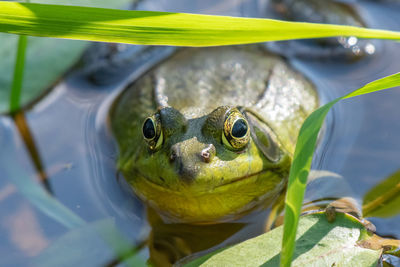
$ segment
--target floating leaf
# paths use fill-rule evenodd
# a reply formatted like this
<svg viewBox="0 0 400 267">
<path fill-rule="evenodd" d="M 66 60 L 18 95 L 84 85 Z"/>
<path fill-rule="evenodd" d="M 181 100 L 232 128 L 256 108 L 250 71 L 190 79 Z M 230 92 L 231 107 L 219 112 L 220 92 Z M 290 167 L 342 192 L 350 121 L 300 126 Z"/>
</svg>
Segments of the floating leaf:
<svg viewBox="0 0 400 267">
<path fill-rule="evenodd" d="M 323 212 L 313 214 L 300 217 L 299 227 L 296 238 L 296 248 L 292 266 L 376 266 L 381 254 L 381 249 L 375 250 L 362 247 L 357 244 L 361 241 L 370 240 L 370 236 L 364 226 L 352 216 L 342 213 L 337 213 L 335 221 L 330 224 Z M 267 233 L 226 249 L 216 254 L 207 255 L 183 266 L 187 267 L 200 266 L 236 266 L 240 267 L 249 266 L 278 266 L 282 244 L 283 227 L 280 226 Z"/>
<path fill-rule="evenodd" d="M 399 170 L 381 182 L 376 185 L 368 192 L 364 196 L 362 209 L 365 217 L 389 217 L 394 216 L 400 214 L 400 170 Z"/>
<path fill-rule="evenodd" d="M 362 38 L 375 38 L 400 40 L 400 32 L 370 29 L 350 26 L 291 22 L 268 19 L 243 18 L 235 17 L 147 11 L 132 11 L 105 9 L 82 7 L 4 2 L 0 2 L 0 31 L 10 33 L 49 37 L 123 43 L 154 45 L 199 46 L 208 46 L 251 43 L 268 41 L 339 36 L 356 36 Z"/>
</svg>

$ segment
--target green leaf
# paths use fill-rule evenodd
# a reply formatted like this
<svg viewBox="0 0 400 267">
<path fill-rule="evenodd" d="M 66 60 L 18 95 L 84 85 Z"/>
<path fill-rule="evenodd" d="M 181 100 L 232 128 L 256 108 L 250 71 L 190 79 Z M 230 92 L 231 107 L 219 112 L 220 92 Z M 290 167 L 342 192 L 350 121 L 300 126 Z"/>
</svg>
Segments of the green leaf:
<svg viewBox="0 0 400 267">
<path fill-rule="evenodd" d="M 18 3 L 8 2 L 0 2 L 0 32 L 60 38 L 87 40 L 109 42 L 118 42 L 134 44 L 190 46 L 206 46 L 250 43 L 301 38 L 311 38 L 341 36 L 356 36 L 362 38 L 375 38 L 400 40 L 400 33 L 391 31 L 370 29 L 348 26 L 280 21 L 269 19 L 259 19 L 177 13 L 142 11 L 132 11 L 105 9 L 82 7 Z"/>
<path fill-rule="evenodd" d="M 290 264 L 294 250 L 294 244 L 299 217 L 307 181 L 308 174 L 310 170 L 313 154 L 315 147 L 318 134 L 327 113 L 334 104 L 341 100 L 394 87 L 400 86 L 400 72 L 371 82 L 360 88 L 342 97 L 336 99 L 330 102 L 316 110 L 305 120 L 300 130 L 292 164 L 289 176 L 288 189 L 286 194 L 285 207 L 284 229 L 281 266 L 290 266 Z"/>
<path fill-rule="evenodd" d="M 400 213 L 400 170 L 399 170 L 390 176 L 376 185 L 368 192 L 364 196 L 362 209 L 365 217 L 389 217 L 397 215 Z"/>
<path fill-rule="evenodd" d="M 296 238 L 296 249 L 294 259 L 291 266 L 376 266 L 381 254 L 381 249 L 375 250 L 365 248 L 358 246 L 358 241 L 369 240 L 370 236 L 364 226 L 352 216 L 342 213 L 336 213 L 336 220 L 332 223 L 328 222 L 324 213 L 322 212 L 300 217 L 299 227 Z M 281 226 L 267 233 L 234 246 L 226 249 L 219 253 L 205 256 L 192 263 L 184 266 L 260 266 L 278 266 L 280 257 L 282 242 L 283 227 Z"/>
</svg>

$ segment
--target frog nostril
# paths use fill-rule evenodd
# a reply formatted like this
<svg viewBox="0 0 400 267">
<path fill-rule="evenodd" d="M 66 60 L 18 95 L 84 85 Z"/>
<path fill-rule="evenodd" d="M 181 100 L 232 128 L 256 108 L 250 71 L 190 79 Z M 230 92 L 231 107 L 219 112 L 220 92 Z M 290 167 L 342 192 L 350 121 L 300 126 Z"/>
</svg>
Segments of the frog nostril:
<svg viewBox="0 0 400 267">
<path fill-rule="evenodd" d="M 208 163 L 211 162 L 211 161 L 214 156 L 216 152 L 215 146 L 213 144 L 209 144 L 206 148 L 201 151 L 200 155 L 204 162 Z"/>
<path fill-rule="evenodd" d="M 170 156 L 169 160 L 170 158 L 170 162 L 174 162 L 177 157 L 177 154 L 175 152 L 171 152 Z"/>
<path fill-rule="evenodd" d="M 170 157 L 169 158 L 171 163 L 175 161 L 179 156 L 180 153 L 178 152 L 180 152 L 179 147 L 173 146 L 171 149 Z"/>
</svg>

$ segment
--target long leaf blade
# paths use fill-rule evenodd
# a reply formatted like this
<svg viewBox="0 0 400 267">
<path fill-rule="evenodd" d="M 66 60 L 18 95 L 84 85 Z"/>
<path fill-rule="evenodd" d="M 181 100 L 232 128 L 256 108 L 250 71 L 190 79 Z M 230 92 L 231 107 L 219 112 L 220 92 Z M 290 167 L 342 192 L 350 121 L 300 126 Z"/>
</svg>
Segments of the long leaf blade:
<svg viewBox="0 0 400 267">
<path fill-rule="evenodd" d="M 400 72 L 371 82 L 360 88 L 342 97 L 336 99 L 326 104 L 313 112 L 306 120 L 303 124 L 300 130 L 292 164 L 289 176 L 288 189 L 286 194 L 285 207 L 284 232 L 282 246 L 282 251 L 281 266 L 290 266 L 291 261 L 294 251 L 295 244 L 294 243 L 302 204 L 307 181 L 308 174 L 310 170 L 313 154 L 317 139 L 318 134 L 326 115 L 334 104 L 343 99 L 349 98 L 382 90 L 400 86 Z"/>
<path fill-rule="evenodd" d="M 307 38 L 313 38 L 339 36 L 356 36 L 362 38 L 374 38 L 400 40 L 400 32 L 370 29 L 350 26 L 291 22 L 268 19 L 242 18 L 234 17 L 146 11 L 132 11 L 83 7 L 5 2 L 0 2 L 0 32 L 38 36 L 73 39 L 108 42 L 117 42 L 147 45 L 203 46 L 241 44 L 270 41 Z"/>
</svg>

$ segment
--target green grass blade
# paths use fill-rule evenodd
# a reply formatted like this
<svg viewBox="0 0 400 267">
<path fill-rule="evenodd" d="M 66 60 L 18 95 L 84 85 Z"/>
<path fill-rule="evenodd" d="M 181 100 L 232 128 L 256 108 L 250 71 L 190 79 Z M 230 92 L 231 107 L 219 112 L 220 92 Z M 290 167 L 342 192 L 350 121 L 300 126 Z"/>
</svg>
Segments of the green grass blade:
<svg viewBox="0 0 400 267">
<path fill-rule="evenodd" d="M 21 35 L 18 40 L 18 44 L 15 63 L 13 79 L 10 97 L 10 112 L 14 112 L 18 110 L 20 106 L 21 92 L 25 66 L 25 58 L 27 43 L 27 36 Z"/>
<path fill-rule="evenodd" d="M 342 97 L 336 99 L 326 104 L 313 112 L 304 122 L 300 130 L 292 164 L 289 176 L 288 188 L 286 196 L 285 205 L 284 232 L 282 246 L 282 256 L 280 265 L 285 267 L 290 265 L 295 245 L 295 239 L 297 227 L 307 181 L 307 177 L 310 170 L 313 154 L 317 139 L 318 134 L 326 115 L 334 104 L 341 100 L 374 92 L 395 87 L 400 86 L 400 72 L 371 82 L 360 88 Z"/>
<path fill-rule="evenodd" d="M 374 38 L 400 40 L 400 32 L 370 29 L 348 26 L 291 22 L 267 19 L 259 19 L 177 13 L 142 11 L 132 11 L 83 7 L 5 2 L 0 1 L 0 32 L 39 36 L 109 42 L 117 42 L 147 45 L 203 46 L 241 44 L 280 40 L 342 36 L 356 36 L 362 38 Z"/>
</svg>

